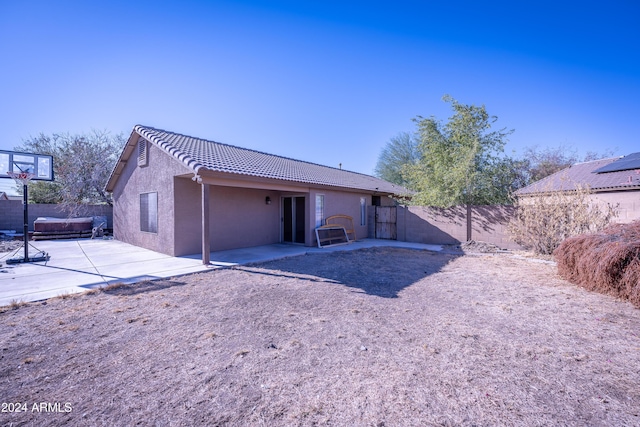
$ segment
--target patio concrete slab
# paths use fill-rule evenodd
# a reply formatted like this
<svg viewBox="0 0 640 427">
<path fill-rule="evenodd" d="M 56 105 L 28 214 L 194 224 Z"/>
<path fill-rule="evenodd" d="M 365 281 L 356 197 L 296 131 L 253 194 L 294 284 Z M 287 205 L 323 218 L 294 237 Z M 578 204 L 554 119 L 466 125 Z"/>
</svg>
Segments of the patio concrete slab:
<svg viewBox="0 0 640 427">
<path fill-rule="evenodd" d="M 0 254 L 0 306 L 8 305 L 14 302 L 31 302 L 66 294 L 72 294 L 115 283 L 133 283 L 146 280 L 153 280 L 206 271 L 217 268 L 261 262 L 310 253 L 323 253 L 386 246 L 435 251 L 441 250 L 442 246 L 384 240 L 366 239 L 347 244 L 324 248 L 316 248 L 286 244 L 277 244 L 210 253 L 211 263 L 207 266 L 202 264 L 200 255 L 173 257 L 110 239 L 91 240 L 87 239 L 68 240 L 32 242 L 33 246 L 39 250 L 49 253 L 50 261 L 42 262 L 6 265 L 6 261 L 12 254 Z M 29 254 L 34 255 L 37 250 L 30 246 Z M 23 255 L 21 249 L 17 255 Z"/>
</svg>

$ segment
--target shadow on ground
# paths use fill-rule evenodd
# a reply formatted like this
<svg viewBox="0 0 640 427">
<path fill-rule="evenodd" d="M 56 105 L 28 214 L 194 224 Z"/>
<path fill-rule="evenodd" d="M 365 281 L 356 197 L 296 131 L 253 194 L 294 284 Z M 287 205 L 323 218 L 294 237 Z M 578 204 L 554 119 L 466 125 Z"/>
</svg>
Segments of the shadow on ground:
<svg viewBox="0 0 640 427">
<path fill-rule="evenodd" d="M 264 274 L 285 277 L 291 277 L 303 280 L 329 282 L 359 289 L 367 294 L 387 298 L 397 298 L 399 292 L 426 277 L 437 272 L 454 259 L 462 255 L 462 253 L 443 253 L 421 250 L 398 248 L 372 248 L 353 251 L 330 252 L 325 254 L 316 253 L 235 268 L 257 274 Z"/>
</svg>

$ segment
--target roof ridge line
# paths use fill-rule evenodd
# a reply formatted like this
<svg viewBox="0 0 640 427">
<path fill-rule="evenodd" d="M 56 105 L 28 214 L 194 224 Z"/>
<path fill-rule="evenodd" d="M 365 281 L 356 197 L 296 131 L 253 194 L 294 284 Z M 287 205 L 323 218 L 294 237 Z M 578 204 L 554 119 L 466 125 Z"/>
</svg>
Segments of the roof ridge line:
<svg viewBox="0 0 640 427">
<path fill-rule="evenodd" d="M 309 161 L 297 159 L 280 155 L 257 150 L 221 142 L 211 140 L 166 130 L 138 124 L 133 129 L 137 131 L 138 127 L 145 129 L 149 129 L 160 132 L 164 132 L 170 134 L 207 142 L 217 144 L 224 146 L 269 156 L 277 157 L 281 159 L 289 160 L 295 162 L 305 163 L 311 165 L 317 166 L 360 175 L 367 177 L 375 177 L 371 175 L 363 173 L 321 164 Z M 198 165 L 198 169 L 205 167 L 205 166 L 197 162 L 184 153 L 180 153 L 185 157 L 188 158 L 193 162 Z M 169 151 L 164 147 L 165 151 Z M 157 141 L 156 144 L 160 145 Z"/>
<path fill-rule="evenodd" d="M 613 156 L 615 157 L 610 157 L 599 159 L 589 160 L 587 161 L 577 162 L 569 166 L 573 166 L 586 164 L 595 162 L 599 162 L 609 160 L 619 159 L 624 157 L 626 156 Z"/>
</svg>

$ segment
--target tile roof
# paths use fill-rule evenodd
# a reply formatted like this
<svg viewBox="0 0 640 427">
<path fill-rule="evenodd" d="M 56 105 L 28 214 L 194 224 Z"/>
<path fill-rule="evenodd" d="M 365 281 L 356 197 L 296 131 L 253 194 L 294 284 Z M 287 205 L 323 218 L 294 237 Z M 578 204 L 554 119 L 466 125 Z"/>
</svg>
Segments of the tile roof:
<svg viewBox="0 0 640 427">
<path fill-rule="evenodd" d="M 301 183 L 373 191 L 398 195 L 408 193 L 407 189 L 375 177 L 363 174 L 270 154 L 217 142 L 175 133 L 142 125 L 136 125 L 134 131 L 159 147 L 183 163 L 197 174 L 202 170 L 221 172 Z"/>
<path fill-rule="evenodd" d="M 596 173 L 596 171 L 616 161 L 621 158 L 617 157 L 581 163 L 576 164 L 557 172 L 530 185 L 516 191 L 516 195 L 529 195 L 539 193 L 574 190 L 577 185 L 588 185 L 592 190 L 597 192 L 606 191 L 614 191 L 636 189 L 640 189 L 640 170 L 631 170 L 603 173 Z"/>
</svg>

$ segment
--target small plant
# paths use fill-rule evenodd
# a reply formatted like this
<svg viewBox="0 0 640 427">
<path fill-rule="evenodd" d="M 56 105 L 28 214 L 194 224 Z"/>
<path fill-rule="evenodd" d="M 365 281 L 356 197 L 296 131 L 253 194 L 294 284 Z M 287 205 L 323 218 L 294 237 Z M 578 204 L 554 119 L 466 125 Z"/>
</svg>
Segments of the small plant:
<svg viewBox="0 0 640 427">
<path fill-rule="evenodd" d="M 126 288 L 129 286 L 125 284 L 120 282 L 116 282 L 118 283 L 113 283 L 101 288 L 104 292 L 113 291 L 121 289 Z"/>
<path fill-rule="evenodd" d="M 27 305 L 27 303 L 21 300 L 19 301 L 14 299 L 10 302 L 9 307 L 14 310 Z"/>
<path fill-rule="evenodd" d="M 538 254 L 551 255 L 558 246 L 567 238 L 578 235 L 603 230 L 617 215 L 617 206 L 606 205 L 602 206 L 594 202 L 590 197 L 592 193 L 588 187 L 576 184 L 574 191 L 542 191 L 534 196 L 520 197 L 515 204 L 516 212 L 508 227 L 509 234 L 512 240 L 522 246 Z"/>
</svg>

